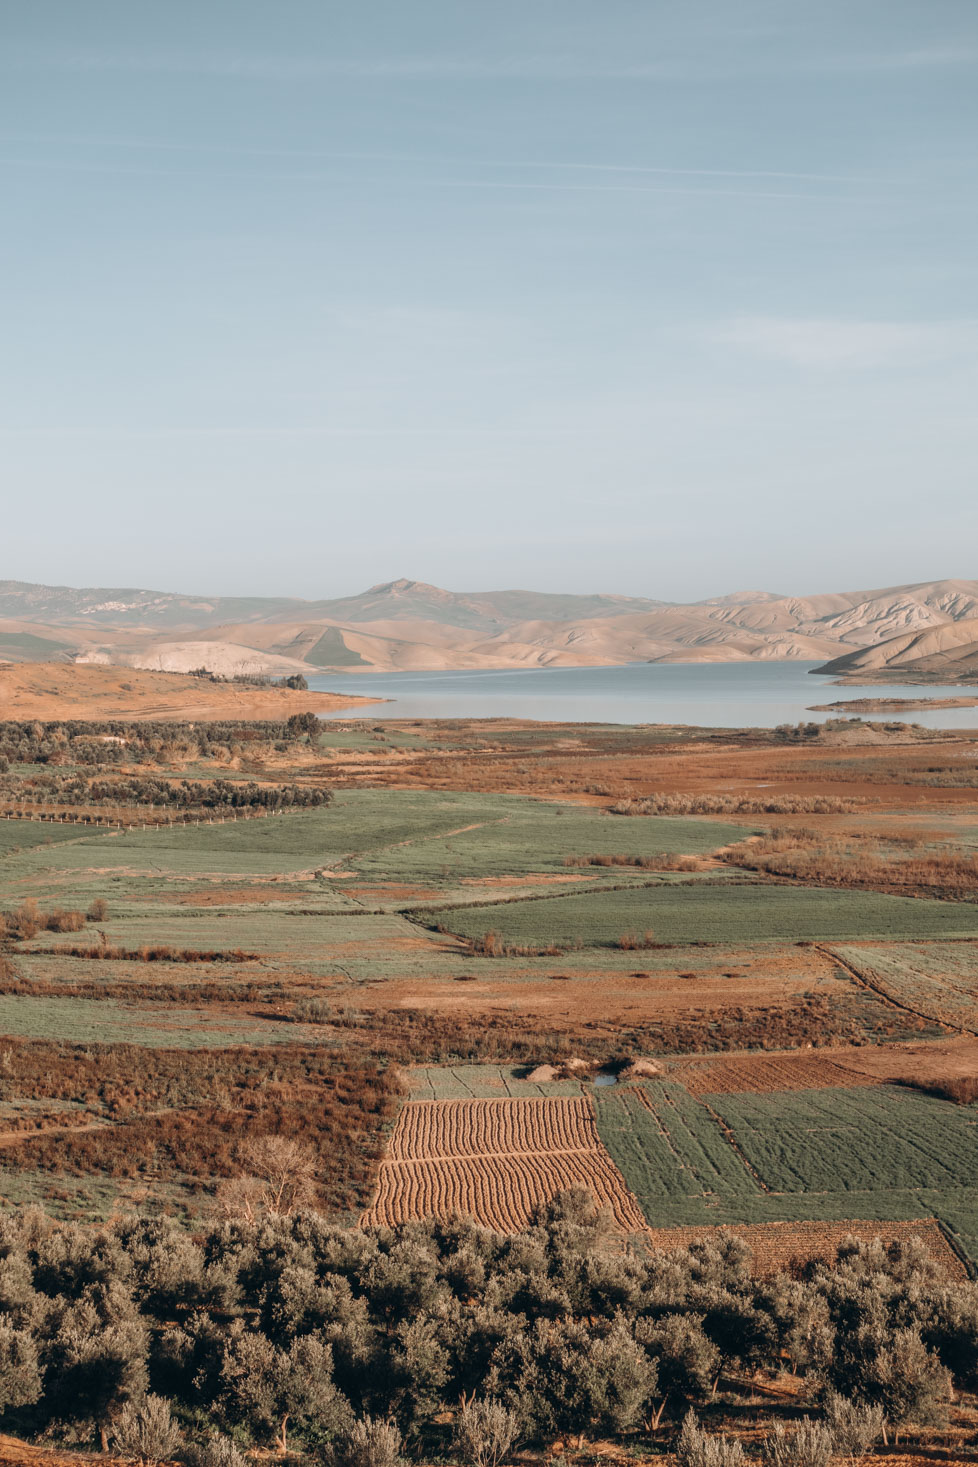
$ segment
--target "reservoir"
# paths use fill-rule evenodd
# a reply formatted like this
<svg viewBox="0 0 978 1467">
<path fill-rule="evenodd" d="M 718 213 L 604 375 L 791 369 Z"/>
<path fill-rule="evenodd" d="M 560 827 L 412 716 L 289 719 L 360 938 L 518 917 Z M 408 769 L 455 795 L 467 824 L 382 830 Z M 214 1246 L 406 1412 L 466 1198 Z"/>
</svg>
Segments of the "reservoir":
<svg viewBox="0 0 978 1467">
<path fill-rule="evenodd" d="M 391 718 L 513 718 L 543 721 L 632 724 L 655 723 L 697 725 L 707 727 L 765 727 L 845 716 L 842 712 L 812 713 L 809 706 L 851 699 L 978 696 L 978 687 L 885 684 L 837 686 L 833 678 L 811 674 L 816 663 L 792 661 L 747 663 L 636 663 L 622 666 L 345 674 L 326 673 L 309 676 L 309 688 L 387 699 L 357 715 L 375 721 Z M 937 728 L 978 730 L 978 707 L 853 715 L 886 722 L 904 721 Z M 325 717 L 351 718 L 350 709 Z"/>
</svg>

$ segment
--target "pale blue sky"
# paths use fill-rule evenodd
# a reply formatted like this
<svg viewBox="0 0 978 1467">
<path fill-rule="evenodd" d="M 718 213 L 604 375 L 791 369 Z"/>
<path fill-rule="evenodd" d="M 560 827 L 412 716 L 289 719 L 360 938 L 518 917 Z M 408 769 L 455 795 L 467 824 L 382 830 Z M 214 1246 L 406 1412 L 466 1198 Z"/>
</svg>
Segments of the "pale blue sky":
<svg viewBox="0 0 978 1467">
<path fill-rule="evenodd" d="M 0 97 L 3 526 L 0 577 L 200 591 L 334 596 L 403 574 L 460 589 L 518 586 L 690 599 L 750 585 L 800 592 L 978 573 L 978 240 L 978 3 L 968 0 L 218 0 L 1 0 Z"/>
</svg>

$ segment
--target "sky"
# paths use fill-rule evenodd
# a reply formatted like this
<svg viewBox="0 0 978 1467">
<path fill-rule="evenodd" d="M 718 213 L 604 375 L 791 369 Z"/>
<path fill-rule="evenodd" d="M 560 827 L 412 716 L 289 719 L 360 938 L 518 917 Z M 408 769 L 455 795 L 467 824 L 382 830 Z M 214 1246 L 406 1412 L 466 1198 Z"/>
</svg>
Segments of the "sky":
<svg viewBox="0 0 978 1467">
<path fill-rule="evenodd" d="M 0 0 L 0 160 L 5 220 L 0 235 L 0 576 L 33 581 L 233 594 L 345 595 L 402 575 L 460 590 L 518 587 L 690 600 L 750 587 L 797 594 L 978 574 L 978 4 L 963 0 L 268 0 Z"/>
</svg>

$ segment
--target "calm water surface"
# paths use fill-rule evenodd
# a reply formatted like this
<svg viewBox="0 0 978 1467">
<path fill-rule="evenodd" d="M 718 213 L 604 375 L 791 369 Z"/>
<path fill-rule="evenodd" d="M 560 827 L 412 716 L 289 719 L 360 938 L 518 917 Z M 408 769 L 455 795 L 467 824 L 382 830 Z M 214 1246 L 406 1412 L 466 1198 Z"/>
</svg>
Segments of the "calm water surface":
<svg viewBox="0 0 978 1467">
<path fill-rule="evenodd" d="M 478 718 L 509 717 L 545 721 L 642 724 L 660 723 L 726 727 L 767 727 L 804 720 L 820 721 L 840 714 L 808 712 L 810 705 L 862 697 L 978 696 L 978 688 L 896 685 L 835 687 L 832 678 L 810 674 L 815 663 L 790 662 L 705 664 L 630 664 L 625 666 L 484 671 L 408 672 L 355 675 L 330 673 L 309 677 L 310 688 L 392 700 L 363 711 L 372 720 L 391 718 Z M 889 721 L 901 720 L 941 728 L 978 728 L 978 707 L 862 716 Z M 342 710 L 331 717 L 351 717 L 351 710 Z"/>
</svg>

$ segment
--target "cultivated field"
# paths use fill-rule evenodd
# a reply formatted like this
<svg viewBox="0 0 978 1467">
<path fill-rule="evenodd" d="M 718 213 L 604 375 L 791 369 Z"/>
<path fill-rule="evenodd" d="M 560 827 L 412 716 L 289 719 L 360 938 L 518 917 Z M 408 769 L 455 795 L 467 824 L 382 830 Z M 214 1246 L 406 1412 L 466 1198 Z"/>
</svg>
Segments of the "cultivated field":
<svg viewBox="0 0 978 1467">
<path fill-rule="evenodd" d="M 957 756 L 883 741 L 878 747 L 794 747 L 757 733 L 507 724 L 359 722 L 297 732 L 275 725 L 119 725 L 0 726 L 10 801 L 29 811 L 33 797 L 70 816 L 81 794 L 108 824 L 99 828 L 0 818 L 0 909 L 10 914 L 0 969 L 0 1099 L 14 1143 L 3 1146 L 3 1196 L 86 1217 L 133 1204 L 199 1217 L 247 1170 L 245 1139 L 288 1131 L 310 1149 L 320 1200 L 358 1217 L 373 1196 L 399 1101 L 582 1104 L 653 1226 L 938 1216 L 978 1250 L 964 1109 L 892 1089 L 883 1108 L 831 1123 L 881 1135 L 890 1168 L 825 1182 L 837 1166 L 813 1096 L 876 1093 L 877 1081 L 936 1075 L 953 1063 L 946 1045 L 972 1033 L 978 904 L 820 884 L 732 866 L 728 848 L 789 825 L 809 855 L 884 837 L 879 851 L 974 851 L 974 791 L 928 783 L 930 765 Z M 394 1216 L 410 1177 L 414 1211 L 427 1205 L 418 1169 L 441 1167 L 458 1203 L 512 1226 L 530 1204 L 533 1174 L 579 1182 L 602 1149 L 487 1137 L 467 1147 L 453 1133 L 429 1159 L 393 1151 L 375 1203 Z M 526 1080 L 533 1067 L 579 1056 L 594 1066 L 654 1055 L 666 1079 L 599 1090 L 579 1079 Z M 900 1097 L 948 1113 L 948 1166 L 922 1158 L 928 1119 L 908 1129 L 906 1159 L 886 1137 Z M 735 1104 L 753 1094 L 782 1110 L 808 1173 L 786 1181 L 773 1165 L 779 1142 Z M 171 789 L 183 823 L 128 830 L 124 806 L 97 805 L 98 790 L 148 785 L 153 804 L 130 806 L 138 821 L 169 819 Z M 196 789 L 238 800 L 284 789 L 277 813 L 232 820 L 225 809 L 194 805 Z M 631 798 L 681 812 L 625 818 L 611 808 Z M 327 786 L 333 803 L 298 809 L 288 804 Z M 890 880 L 887 870 L 862 862 L 859 880 Z M 762 813 L 686 814 L 686 808 L 758 811 Z M 968 1057 L 954 1052 L 954 1073 L 967 1077 Z"/>
<path fill-rule="evenodd" d="M 593 1110 L 586 1096 L 572 1098 L 411 1102 L 404 1106 L 380 1170 L 377 1198 L 361 1219 L 363 1225 L 393 1225 L 421 1217 L 465 1215 L 490 1228 L 513 1232 L 526 1225 L 535 1207 L 570 1187 L 583 1187 L 610 1210 L 619 1228 L 630 1233 L 644 1229 L 644 1219 L 597 1135 Z"/>
</svg>

